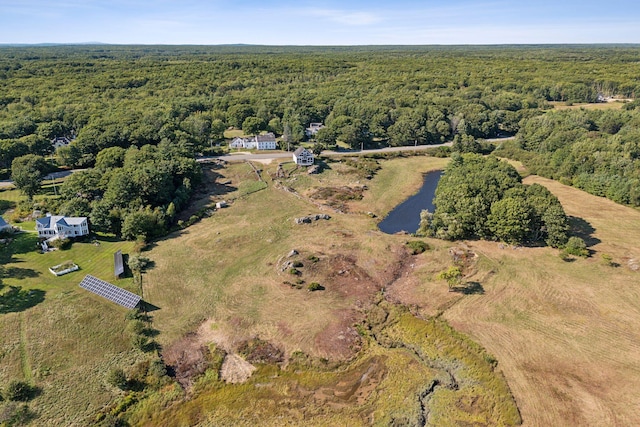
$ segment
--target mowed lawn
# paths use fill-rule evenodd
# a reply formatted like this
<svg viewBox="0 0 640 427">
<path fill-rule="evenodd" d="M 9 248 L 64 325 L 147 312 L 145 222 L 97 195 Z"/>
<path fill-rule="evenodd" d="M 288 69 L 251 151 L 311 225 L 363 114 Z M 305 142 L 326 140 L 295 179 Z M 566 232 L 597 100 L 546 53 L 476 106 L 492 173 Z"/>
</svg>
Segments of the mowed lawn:
<svg viewBox="0 0 640 427">
<path fill-rule="evenodd" d="M 78 285 L 87 273 L 134 291 L 131 279 L 113 280 L 113 254 L 117 249 L 129 254 L 134 246 L 131 242 L 120 242 L 98 237 L 98 243 L 74 243 L 71 249 L 42 254 L 37 252 L 37 235 L 34 231 L 14 235 L 14 242 L 0 246 L 0 258 L 4 272 L 2 294 L 10 291 L 12 286 L 21 288 L 21 300 L 7 300 L 0 315 L 0 383 L 4 385 L 13 380 L 27 381 L 38 387 L 42 392 L 28 405 L 42 425 L 87 425 L 101 408 L 112 400 L 113 392 L 106 385 L 105 378 L 109 370 L 117 366 L 129 366 L 144 355 L 131 350 L 130 339 L 124 329 L 127 310 L 81 289 Z M 80 270 L 57 278 L 47 268 L 65 261 L 72 261 L 80 266 Z M 26 230 L 32 230 L 34 222 L 19 224 Z M 3 194 L 16 195 L 12 191 Z"/>
<path fill-rule="evenodd" d="M 530 176 L 524 180 L 530 184 L 536 182 L 548 187 L 561 201 L 574 226 L 591 245 L 592 257 L 565 262 L 558 255 L 558 251 L 550 248 L 509 248 L 490 242 L 468 242 L 469 247 L 479 255 L 477 271 L 466 280 L 478 282 L 484 290 L 484 294 L 462 296 L 448 292 L 444 283 L 434 279 L 439 267 L 429 263 L 416 266 L 416 275 L 398 286 L 402 300 L 418 305 L 421 311 L 428 314 L 443 312 L 443 317 L 455 328 L 468 334 L 497 358 L 519 406 L 525 425 L 573 426 L 640 425 L 640 273 L 628 267 L 640 261 L 640 212 L 544 178 Z M 606 266 L 601 257 L 603 253 L 611 255 L 617 267 Z"/>
</svg>

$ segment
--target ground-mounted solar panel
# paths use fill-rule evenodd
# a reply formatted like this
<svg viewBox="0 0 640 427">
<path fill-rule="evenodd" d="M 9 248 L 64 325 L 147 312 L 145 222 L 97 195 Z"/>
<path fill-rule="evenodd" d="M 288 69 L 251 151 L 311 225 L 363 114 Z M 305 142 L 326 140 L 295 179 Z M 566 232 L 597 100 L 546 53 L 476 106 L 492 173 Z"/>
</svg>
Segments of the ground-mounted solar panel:
<svg viewBox="0 0 640 427">
<path fill-rule="evenodd" d="M 109 300 L 129 309 L 135 308 L 140 301 L 141 297 L 133 293 L 116 286 L 88 274 L 82 281 L 79 286 L 95 294 L 103 297 Z"/>
<path fill-rule="evenodd" d="M 123 255 L 121 250 L 118 250 L 118 251 L 114 253 L 114 274 L 116 278 L 119 278 L 123 273 L 124 275 L 124 270 Z"/>
</svg>

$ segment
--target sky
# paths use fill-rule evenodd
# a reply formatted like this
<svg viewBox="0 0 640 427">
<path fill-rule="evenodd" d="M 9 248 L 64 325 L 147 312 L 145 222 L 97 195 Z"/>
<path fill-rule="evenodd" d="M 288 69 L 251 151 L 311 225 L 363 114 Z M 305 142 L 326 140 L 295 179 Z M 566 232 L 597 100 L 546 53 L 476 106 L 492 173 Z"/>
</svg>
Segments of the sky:
<svg viewBox="0 0 640 427">
<path fill-rule="evenodd" d="M 424 1 L 410 0 L 370 1 L 243 0 L 0 0 L 0 43 L 79 43 L 96 42 L 116 44 L 189 44 L 332 45 L 512 44 L 585 43 L 640 43 L 640 2 L 633 0 L 480 1 L 476 0 Z"/>
</svg>

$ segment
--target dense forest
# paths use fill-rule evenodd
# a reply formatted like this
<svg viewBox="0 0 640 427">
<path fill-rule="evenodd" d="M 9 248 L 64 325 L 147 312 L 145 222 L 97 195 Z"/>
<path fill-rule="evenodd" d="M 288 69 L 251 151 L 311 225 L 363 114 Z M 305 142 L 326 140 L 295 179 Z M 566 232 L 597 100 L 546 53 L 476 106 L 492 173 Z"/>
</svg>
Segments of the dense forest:
<svg viewBox="0 0 640 427">
<path fill-rule="evenodd" d="M 599 94 L 632 97 L 640 91 L 636 70 L 640 48 L 607 46 L 591 47 L 466 47 L 306 48 L 208 47 L 64 46 L 60 47 L 0 48 L 0 161 L 7 167 L 15 157 L 30 153 L 44 155 L 52 151 L 49 140 L 57 136 L 77 136 L 73 144 L 58 153 L 61 163 L 71 166 L 91 166 L 101 149 L 116 146 L 125 148 L 168 141 L 201 149 L 222 138 L 223 129 L 231 126 L 255 131 L 269 130 L 298 142 L 304 138 L 304 128 L 311 122 L 324 122 L 327 126 L 317 137 L 328 144 L 338 139 L 355 146 L 387 142 L 393 145 L 442 142 L 457 134 L 483 138 L 518 132 L 520 121 L 550 108 L 549 101 L 594 102 Z"/>
<path fill-rule="evenodd" d="M 609 198 L 619 203 L 640 206 L 640 112 L 638 100 L 625 105 L 622 111 L 591 111 L 582 109 L 553 112 L 523 120 L 516 140 L 502 145 L 499 149 L 498 154 L 521 160 L 532 173 L 555 179 L 567 184 L 573 185 L 592 194 Z"/>
<path fill-rule="evenodd" d="M 330 147 L 340 141 L 355 148 L 388 145 L 433 144 L 453 140 L 458 151 L 479 151 L 478 139 L 518 134 L 517 141 L 501 145 L 501 155 L 521 159 L 533 172 L 556 178 L 622 203 L 640 205 L 638 155 L 639 113 L 633 101 L 623 111 L 553 111 L 553 100 L 566 103 L 593 102 L 609 97 L 634 98 L 640 91 L 637 65 L 640 58 L 640 47 L 605 45 L 593 46 L 393 47 L 119 46 L 0 47 L 0 167 L 10 168 L 14 160 L 26 155 L 50 157 L 63 167 L 93 167 L 124 182 L 135 182 L 135 173 L 125 160 L 113 171 L 100 161 L 136 146 L 140 151 L 126 151 L 126 158 L 161 158 L 172 149 L 184 158 L 215 149 L 214 144 L 223 141 L 226 128 L 242 129 L 248 135 L 270 130 L 284 141 L 295 144 L 305 139 L 304 129 L 313 121 L 326 124 L 315 137 L 321 146 Z M 143 209 L 178 209 L 189 192 L 180 181 L 192 172 L 169 184 L 161 181 L 155 195 L 137 197 L 108 207 L 112 217 L 120 217 L 117 211 Z M 102 182 L 99 194 L 69 200 L 64 209 L 69 212 L 94 212 L 95 205 L 105 206 L 110 190 Z M 51 140 L 64 136 L 74 142 L 55 151 Z M 123 232 L 117 220 L 110 230 Z M 150 146 L 162 146 L 155 155 Z M 96 217 L 95 224 L 109 225 Z"/>
</svg>

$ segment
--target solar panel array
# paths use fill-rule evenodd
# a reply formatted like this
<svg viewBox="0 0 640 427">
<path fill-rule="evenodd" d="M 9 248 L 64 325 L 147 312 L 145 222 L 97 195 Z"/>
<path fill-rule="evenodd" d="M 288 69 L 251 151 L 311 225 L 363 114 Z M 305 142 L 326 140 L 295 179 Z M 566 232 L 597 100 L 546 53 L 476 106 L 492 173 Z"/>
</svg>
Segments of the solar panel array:
<svg viewBox="0 0 640 427">
<path fill-rule="evenodd" d="M 124 274 L 124 268 L 122 251 L 118 249 L 118 251 L 114 253 L 114 271 L 115 277 L 119 277 L 120 275 Z"/>
<path fill-rule="evenodd" d="M 116 286 L 88 274 L 82 281 L 79 286 L 93 293 L 103 297 L 124 307 L 131 309 L 135 308 L 141 299 L 141 297 L 133 293 Z"/>
</svg>

